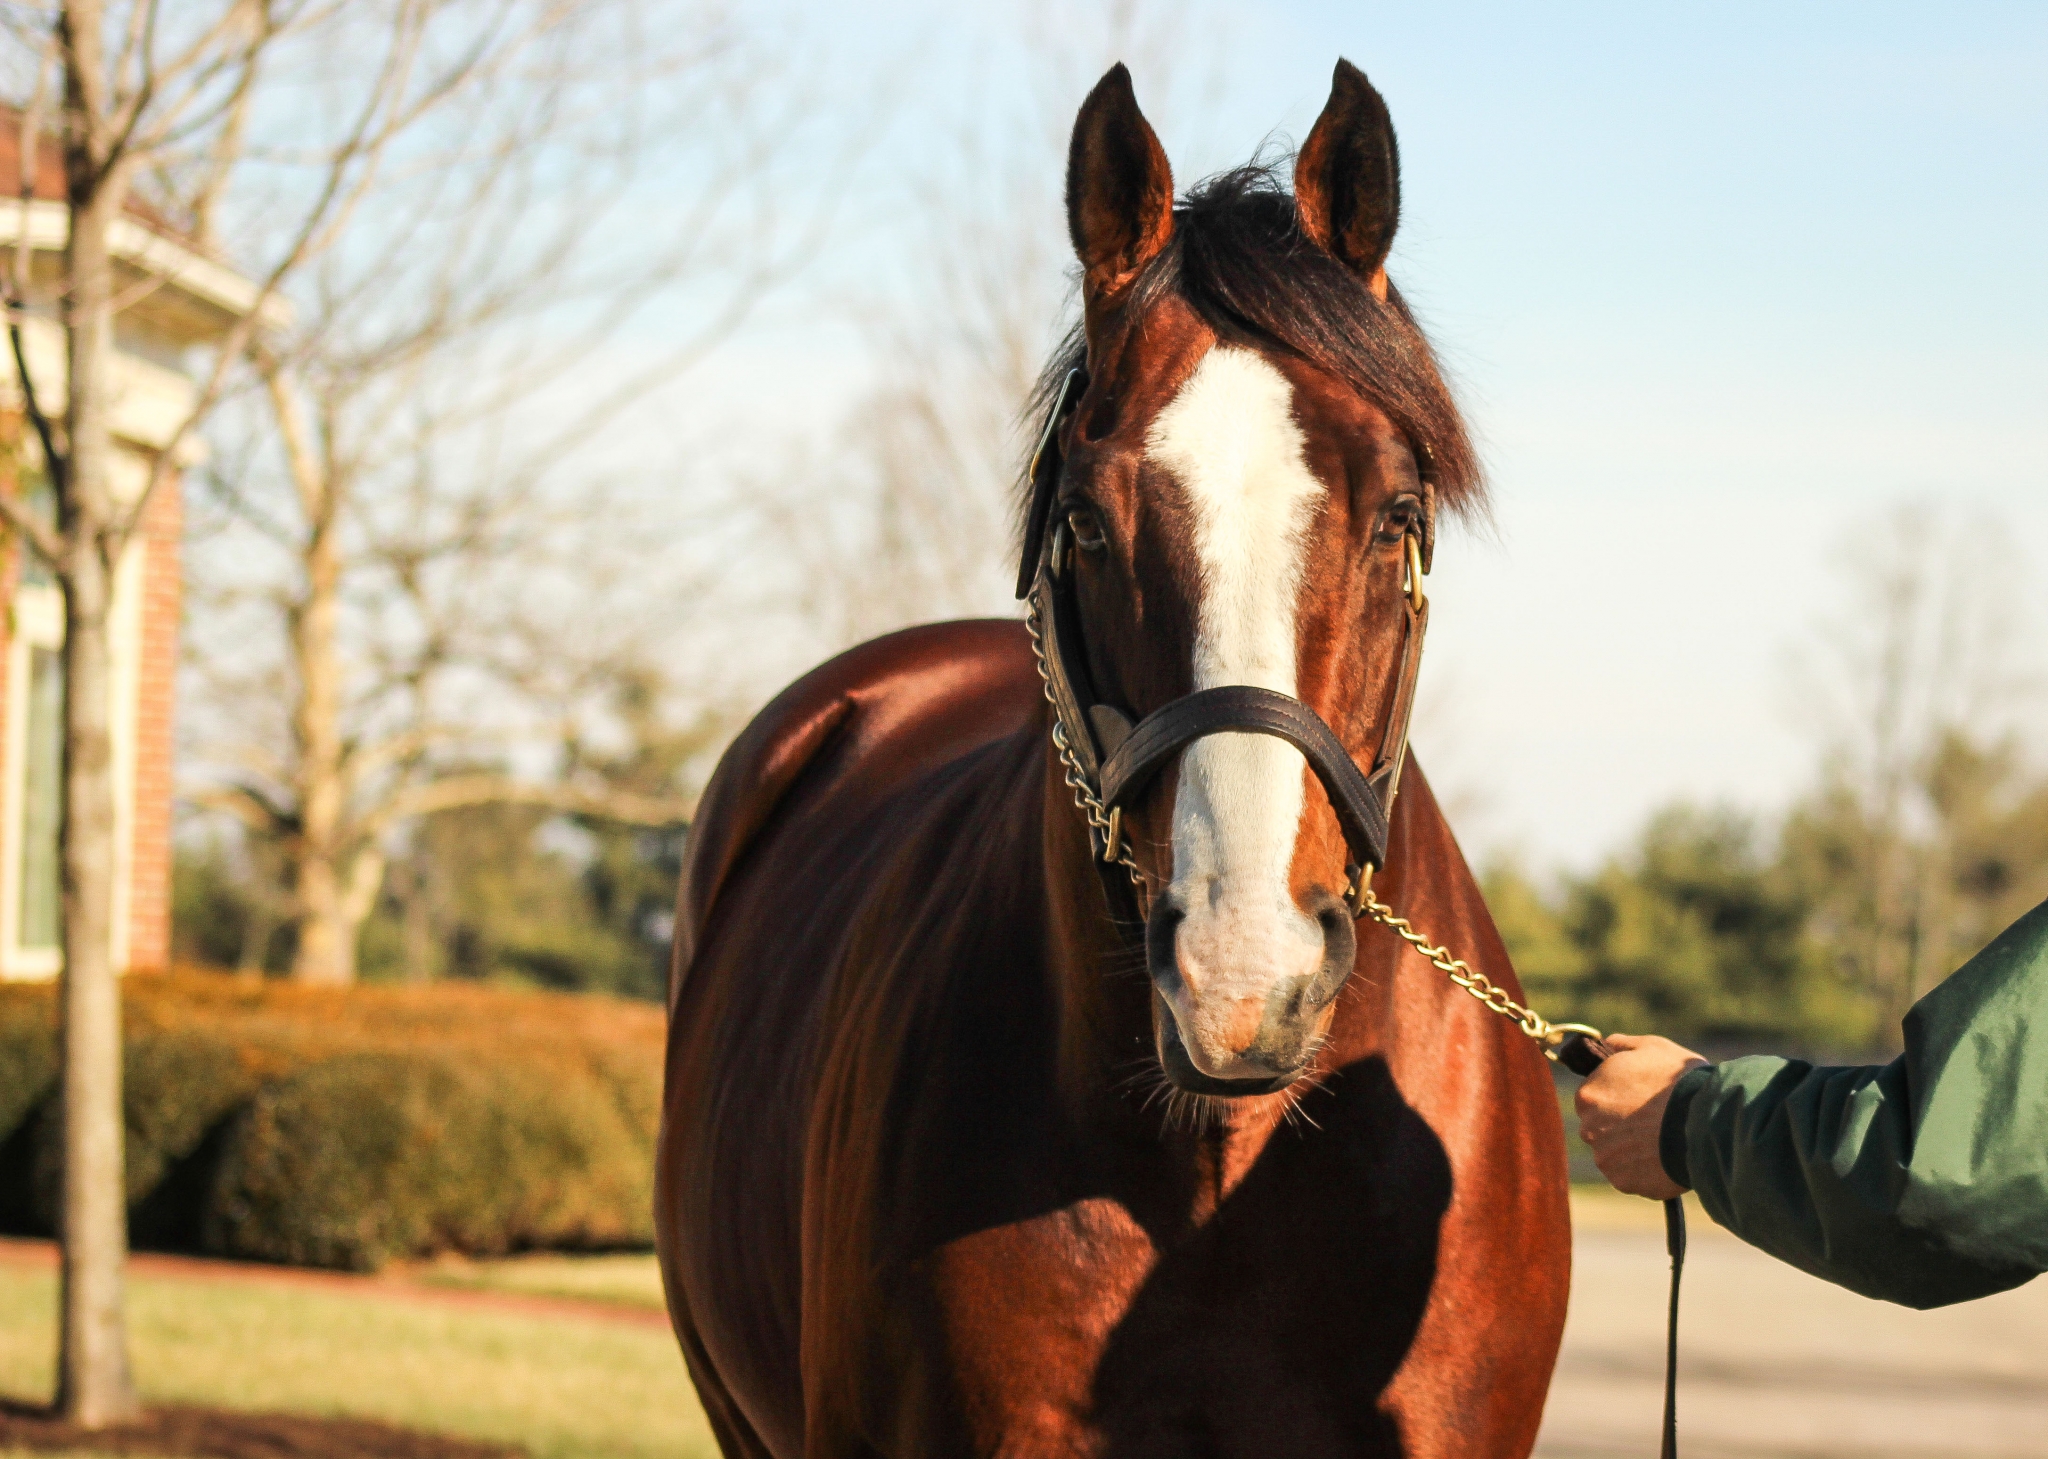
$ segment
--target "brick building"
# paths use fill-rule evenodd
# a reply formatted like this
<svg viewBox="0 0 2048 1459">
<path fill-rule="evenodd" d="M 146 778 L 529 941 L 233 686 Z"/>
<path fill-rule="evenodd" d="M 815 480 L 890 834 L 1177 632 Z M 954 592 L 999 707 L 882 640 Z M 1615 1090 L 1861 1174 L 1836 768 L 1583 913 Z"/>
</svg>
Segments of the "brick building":
<svg viewBox="0 0 2048 1459">
<path fill-rule="evenodd" d="M 117 856 L 113 955 L 117 968 L 161 968 L 169 959 L 173 717 L 180 606 L 181 498 L 177 474 L 154 497 L 118 568 L 113 609 L 114 736 Z M 64 619 L 61 593 L 32 552 L 9 540 L 0 556 L 0 585 L 10 610 L 0 617 L 0 978 L 48 978 L 60 972 L 57 862 Z M 133 500 L 147 480 L 149 466 L 190 410 L 198 390 L 185 365 L 195 349 L 220 337 L 257 302 L 258 287 L 196 248 L 144 208 L 137 207 L 115 228 L 112 249 L 127 307 L 118 319 L 111 375 L 118 454 L 115 490 Z M 36 282 L 22 341 L 40 405 L 54 413 L 64 402 L 64 335 L 48 301 L 68 230 L 61 155 L 47 142 L 38 160 L 35 197 L 19 202 L 18 119 L 0 112 L 0 250 L 10 256 L 25 237 Z M 27 427 L 11 354 L 0 357 L 0 489 L 48 497 L 33 431 Z M 199 448 L 187 442 L 177 465 L 189 467 Z"/>
</svg>

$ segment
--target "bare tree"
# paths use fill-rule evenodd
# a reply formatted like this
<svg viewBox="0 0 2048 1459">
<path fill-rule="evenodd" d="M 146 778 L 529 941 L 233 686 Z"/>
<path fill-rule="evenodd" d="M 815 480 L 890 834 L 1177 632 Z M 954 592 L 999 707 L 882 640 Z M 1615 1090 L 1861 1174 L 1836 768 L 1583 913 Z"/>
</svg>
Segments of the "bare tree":
<svg viewBox="0 0 2048 1459">
<path fill-rule="evenodd" d="M 794 598 L 828 650 L 920 620 L 1011 611 L 1011 493 L 1024 449 L 1022 416 L 1044 360 L 1072 322 L 1076 302 L 1061 192 L 1068 135 L 1079 98 L 1118 59 L 1131 64 L 1146 92 L 1148 110 L 1168 132 L 1185 132 L 1219 91 L 1229 25 L 1210 9 L 1120 0 L 1103 8 L 1058 4 L 994 12 L 1002 40 L 980 53 L 1001 58 L 998 75 L 962 63 L 958 120 L 909 171 L 899 270 L 855 306 L 873 343 L 877 378 L 820 460 L 783 468 L 784 488 L 754 495 L 765 523 L 798 563 Z"/>
<path fill-rule="evenodd" d="M 216 511 L 199 549 L 213 569 L 212 623 L 198 634 L 211 704 L 204 797 L 281 851 L 297 935 L 295 976 L 328 983 L 354 979 L 359 928 L 377 900 L 394 832 L 415 817 L 464 806 L 510 801 L 638 822 L 675 823 L 691 810 L 682 786 L 657 795 L 605 785 L 593 770 L 565 779 L 563 747 L 589 736 L 594 686 L 626 664 L 656 660 L 646 640 L 659 616 L 642 583 L 687 601 L 703 563 L 662 562 L 655 546 L 678 535 L 675 512 L 604 479 L 623 454 L 606 448 L 634 407 L 704 358 L 813 248 L 832 206 L 828 189 L 791 214 L 773 177 L 774 151 L 794 134 L 782 105 L 789 69 L 720 10 L 682 8 L 653 44 L 639 26 L 621 26 L 505 86 L 477 88 L 424 145 L 365 194 L 358 223 L 298 289 L 299 321 L 252 352 L 262 405 L 234 420 L 242 441 L 209 476 Z M 664 326 L 658 349 L 621 344 L 650 314 Z M 279 720 L 249 706 L 290 706 Z"/>
<path fill-rule="evenodd" d="M 31 280 L 20 253 L 10 283 L 9 330 L 24 403 L 57 501 L 52 521 L 15 496 L 0 495 L 0 514 L 47 564 L 64 596 L 64 744 L 61 804 L 63 1247 L 58 1409 L 86 1427 L 112 1423 L 136 1408 L 123 1322 L 124 1212 L 120 1008 L 111 950 L 115 871 L 110 626 L 115 569 L 149 507 L 254 343 L 280 289 L 331 248 L 402 136 L 569 24 L 575 9 L 539 0 L 223 0 L 166 7 L 157 0 L 56 0 L 12 7 L 4 16 L 23 90 L 23 229 L 41 147 L 47 78 L 54 75 L 68 229 L 54 282 Z M 216 347 L 189 409 L 150 459 L 139 491 L 117 492 L 111 354 L 116 319 L 154 285 L 122 284 L 110 241 L 133 203 L 203 239 L 214 234 L 224 180 L 248 149 L 253 97 L 270 74 L 298 84 L 336 55 L 352 61 L 320 86 L 272 155 L 302 175 L 237 242 L 238 259 L 259 282 L 253 299 Z M 63 328 L 65 375 L 55 396 L 32 376 L 22 326 L 36 309 L 53 309 Z"/>
<path fill-rule="evenodd" d="M 1889 1032 L 1919 995 L 2003 925 L 1985 925 L 2019 888 L 2039 885 L 2041 870 L 2019 844 L 2040 812 L 2024 771 L 2023 711 L 2040 685 L 2025 655 L 2024 613 L 2012 586 L 2025 579 L 1996 525 L 1919 504 L 1902 506 L 1849 541 L 1842 557 L 1846 610 L 1823 623 L 1797 665 L 1798 698 L 1825 748 L 1822 785 L 1794 811 L 1786 831 L 1787 853 L 1818 908 L 1815 931 L 1839 953 L 1844 968 L 1880 1005 L 1880 1027 Z"/>
</svg>

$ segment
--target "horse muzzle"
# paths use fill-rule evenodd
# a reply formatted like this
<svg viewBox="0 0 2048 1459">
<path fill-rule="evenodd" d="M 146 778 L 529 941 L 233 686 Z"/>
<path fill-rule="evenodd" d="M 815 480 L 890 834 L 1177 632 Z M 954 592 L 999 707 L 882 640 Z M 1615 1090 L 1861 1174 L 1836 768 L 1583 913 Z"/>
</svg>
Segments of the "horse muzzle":
<svg viewBox="0 0 2048 1459">
<path fill-rule="evenodd" d="M 1159 898 L 1147 923 L 1147 967 L 1153 980 L 1155 1045 L 1163 1069 L 1175 1087 L 1191 1093 L 1226 1096 L 1265 1095 L 1285 1088 L 1308 1071 L 1330 1023 L 1336 999 L 1355 961 L 1354 921 L 1340 899 L 1323 893 L 1313 914 L 1295 913 L 1305 936 L 1284 938 L 1285 951 L 1254 959 L 1239 955 L 1231 966 L 1218 956 L 1218 938 L 1186 939 L 1187 916 L 1170 895 Z"/>
</svg>

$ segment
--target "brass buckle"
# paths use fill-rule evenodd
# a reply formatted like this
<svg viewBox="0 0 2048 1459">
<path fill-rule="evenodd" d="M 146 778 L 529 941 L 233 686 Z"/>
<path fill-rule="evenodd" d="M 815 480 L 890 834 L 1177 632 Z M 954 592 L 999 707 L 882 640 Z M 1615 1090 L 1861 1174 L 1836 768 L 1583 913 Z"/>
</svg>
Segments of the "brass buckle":
<svg viewBox="0 0 2048 1459">
<path fill-rule="evenodd" d="M 1375 870 L 1369 863 L 1361 867 L 1346 894 L 1345 900 L 1356 919 L 1364 915 Z"/>
<path fill-rule="evenodd" d="M 1557 1062 L 1558 1050 L 1570 1035 L 1578 1034 L 1594 1040 L 1601 1040 L 1604 1036 L 1601 1031 L 1589 1025 L 1578 1023 L 1549 1023 L 1545 1021 L 1544 1031 L 1539 1041 L 1545 1057 L 1553 1062 Z"/>
<path fill-rule="evenodd" d="M 1405 535 L 1406 555 L 1406 579 L 1403 585 L 1412 612 L 1420 613 L 1426 601 L 1423 591 L 1423 580 L 1425 575 L 1421 559 L 1421 542 L 1419 533 L 1412 531 Z"/>
</svg>

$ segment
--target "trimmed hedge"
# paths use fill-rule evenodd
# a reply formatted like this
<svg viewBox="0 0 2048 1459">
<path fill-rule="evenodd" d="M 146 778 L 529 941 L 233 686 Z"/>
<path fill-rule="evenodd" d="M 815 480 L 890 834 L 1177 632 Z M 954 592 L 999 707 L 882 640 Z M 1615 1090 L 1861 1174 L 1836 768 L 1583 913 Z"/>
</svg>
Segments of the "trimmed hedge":
<svg viewBox="0 0 2048 1459">
<path fill-rule="evenodd" d="M 659 1009 L 607 999 L 446 985 L 423 989 L 316 989 L 188 973 L 132 977 L 124 987 L 127 1169 L 131 1230 L 138 1245 L 357 1270 L 440 1251 L 494 1254 L 518 1249 L 643 1247 L 652 1243 L 651 1188 L 663 1038 Z M 45 1235 L 53 1226 L 58 1167 L 54 990 L 48 985 L 0 985 L 0 1229 Z"/>
</svg>

